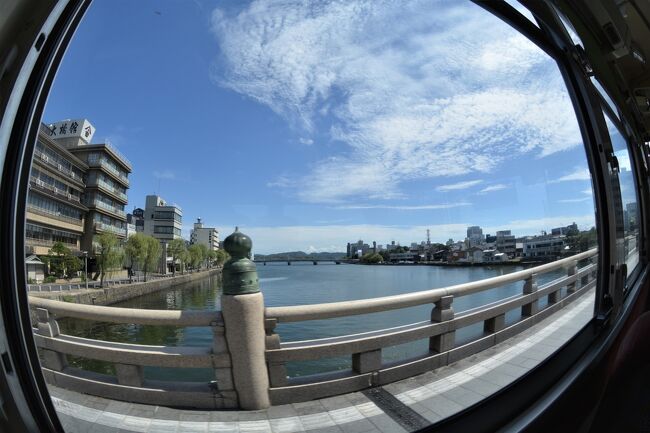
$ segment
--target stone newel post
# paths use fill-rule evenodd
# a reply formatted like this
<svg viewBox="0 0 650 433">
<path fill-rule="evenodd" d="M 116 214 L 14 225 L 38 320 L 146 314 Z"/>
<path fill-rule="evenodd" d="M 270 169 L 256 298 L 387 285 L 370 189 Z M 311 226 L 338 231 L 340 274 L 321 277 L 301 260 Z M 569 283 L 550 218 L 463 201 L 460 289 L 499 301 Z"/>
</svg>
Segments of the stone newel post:
<svg viewBox="0 0 650 433">
<path fill-rule="evenodd" d="M 263 409 L 270 406 L 269 391 L 269 381 L 266 364 L 265 355 L 264 302 L 260 287 L 255 265 L 248 257 L 252 248 L 252 242 L 250 238 L 237 230 L 223 241 L 224 248 L 232 257 L 223 267 L 223 294 L 221 299 L 222 311 L 225 327 L 225 334 L 232 361 L 232 370 L 234 386 L 237 393 L 240 407 L 247 410 Z"/>
</svg>

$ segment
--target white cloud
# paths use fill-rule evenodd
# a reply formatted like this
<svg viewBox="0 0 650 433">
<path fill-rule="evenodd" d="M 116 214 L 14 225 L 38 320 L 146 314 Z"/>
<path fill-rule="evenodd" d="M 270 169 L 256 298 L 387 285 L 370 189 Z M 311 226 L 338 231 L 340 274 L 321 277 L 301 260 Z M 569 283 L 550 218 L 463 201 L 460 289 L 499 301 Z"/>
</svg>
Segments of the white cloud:
<svg viewBox="0 0 650 433">
<path fill-rule="evenodd" d="M 388 198 L 404 196 L 399 184 L 404 181 L 491 172 L 507 160 L 523 153 L 544 156 L 573 147 L 581 142 L 573 110 L 556 65 L 524 37 L 477 6 L 467 3 L 416 1 L 405 4 L 376 1 L 276 2 L 257 0 L 237 14 L 214 9 L 211 26 L 221 49 L 211 77 L 220 85 L 266 105 L 300 131 L 309 133 L 315 130 L 316 119 L 328 118 L 331 138 L 348 146 L 334 157 L 311 164 L 307 174 L 297 175 L 301 188 L 295 191 L 303 201 L 337 203 L 360 196 Z M 355 177 L 355 182 L 341 182 L 342 174 Z"/>
<path fill-rule="evenodd" d="M 366 205 L 362 204 L 358 205 L 345 205 L 337 206 L 336 209 L 380 209 L 403 210 L 425 210 L 448 209 L 459 207 L 468 206 L 472 203 L 464 202 L 460 202 L 458 203 L 439 204 L 419 205 Z"/>
<path fill-rule="evenodd" d="M 176 177 L 175 173 L 171 170 L 165 169 L 166 170 L 159 171 L 155 171 L 153 172 L 153 176 L 158 179 L 162 179 L 171 180 L 175 179 Z"/>
<path fill-rule="evenodd" d="M 582 197 L 584 198 L 565 199 L 558 200 L 558 203 L 572 203 L 583 202 L 591 200 L 591 197 Z"/>
<path fill-rule="evenodd" d="M 308 138 L 300 137 L 299 140 L 300 143 L 307 145 L 311 145 L 315 142 L 313 140 Z"/>
<path fill-rule="evenodd" d="M 587 189 L 580 191 L 584 194 L 591 196 L 593 196 L 593 192 L 591 188 L 587 188 Z"/>
<path fill-rule="evenodd" d="M 491 192 L 507 189 L 509 186 L 505 184 L 496 184 L 486 187 L 479 191 L 479 194 L 485 194 Z"/>
<path fill-rule="evenodd" d="M 443 185 L 436 187 L 436 190 L 440 192 L 445 192 L 457 190 L 461 190 L 466 189 L 479 184 L 483 182 L 483 180 L 473 180 L 469 181 L 466 181 L 450 184 Z"/>
<path fill-rule="evenodd" d="M 578 181 L 591 180 L 591 176 L 589 170 L 583 167 L 577 167 L 570 173 L 553 180 L 552 180 L 547 183 L 557 183 L 569 181 Z"/>
</svg>

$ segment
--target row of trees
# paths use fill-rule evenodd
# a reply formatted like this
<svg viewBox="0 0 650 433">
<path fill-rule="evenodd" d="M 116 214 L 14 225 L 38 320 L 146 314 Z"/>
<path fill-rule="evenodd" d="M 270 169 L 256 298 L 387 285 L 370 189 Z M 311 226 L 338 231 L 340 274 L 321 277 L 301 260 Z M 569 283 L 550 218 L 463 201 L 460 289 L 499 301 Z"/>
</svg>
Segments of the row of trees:
<svg viewBox="0 0 650 433">
<path fill-rule="evenodd" d="M 162 247 L 158 239 L 143 233 L 136 233 L 128 238 L 123 248 L 120 246 L 118 238 L 114 234 L 105 233 L 97 237 L 98 247 L 96 253 L 98 271 L 102 287 L 105 276 L 125 263 L 129 271 L 129 276 L 133 275 L 133 270 L 137 269 L 143 272 L 145 282 L 149 273 L 157 269 L 162 253 Z M 195 244 L 187 247 L 183 239 L 174 239 L 169 243 L 167 253 L 173 258 L 173 275 L 176 276 L 176 264 L 179 264 L 181 272 L 185 272 L 186 268 L 199 269 L 205 266 L 209 268 L 215 264 L 222 265 L 229 257 L 225 251 L 221 250 L 216 251 L 210 250 L 204 244 Z"/>
</svg>

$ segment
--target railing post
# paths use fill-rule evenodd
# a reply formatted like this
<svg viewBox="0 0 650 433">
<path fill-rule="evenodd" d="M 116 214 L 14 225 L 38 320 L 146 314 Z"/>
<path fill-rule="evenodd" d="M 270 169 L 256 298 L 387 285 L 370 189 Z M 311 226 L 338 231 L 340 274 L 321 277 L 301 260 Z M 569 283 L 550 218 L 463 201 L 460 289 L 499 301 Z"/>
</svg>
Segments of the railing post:
<svg viewBox="0 0 650 433">
<path fill-rule="evenodd" d="M 223 294 L 221 300 L 222 312 L 224 320 L 226 341 L 231 355 L 233 384 L 238 397 L 240 408 L 248 410 L 264 409 L 270 406 L 269 383 L 265 355 L 264 300 L 259 288 L 259 281 L 254 263 L 248 258 L 252 248 L 252 239 L 237 230 L 224 240 L 224 248 L 232 257 L 223 267 Z"/>
<path fill-rule="evenodd" d="M 61 333 L 57 321 L 50 317 L 48 310 L 43 308 L 36 308 L 38 334 L 49 337 L 56 337 Z M 57 371 L 61 371 L 68 365 L 65 354 L 64 354 L 47 349 L 40 349 L 44 368 L 46 368 Z"/>
<path fill-rule="evenodd" d="M 538 297 L 529 303 L 522 305 L 521 310 L 521 315 L 525 317 L 529 317 L 535 315 L 539 311 L 538 302 Z M 537 274 L 533 274 L 525 280 L 523 290 L 524 295 L 536 293 L 538 288 L 537 283 Z"/>
<path fill-rule="evenodd" d="M 268 364 L 268 369 L 270 385 L 272 387 L 279 387 L 287 385 L 287 375 L 285 362 L 271 361 Z M 277 324 L 277 319 L 266 319 L 265 323 L 266 337 L 266 348 L 270 350 L 276 349 L 280 349 L 280 336 L 274 331 Z"/>
<path fill-rule="evenodd" d="M 568 268 L 567 273 L 568 277 L 575 275 L 577 272 L 577 261 L 573 260 L 575 261 L 572 261 Z M 567 295 L 574 293 L 576 290 L 576 283 L 575 281 L 568 284 L 567 285 Z"/>
<path fill-rule="evenodd" d="M 237 394 L 234 387 L 234 383 L 232 373 L 232 366 L 227 367 L 215 367 L 215 376 L 218 393 L 223 400 L 223 408 L 237 408 Z M 218 320 L 211 323 L 211 327 L 213 332 L 213 345 L 212 350 L 213 354 L 229 354 L 229 350 L 225 335 L 225 328 L 223 320 Z"/>
<path fill-rule="evenodd" d="M 432 311 L 431 316 L 431 322 L 443 322 L 452 320 L 454 317 L 454 311 L 452 307 L 453 296 L 442 296 L 439 300 L 435 302 L 435 307 Z M 442 334 L 431 337 L 429 343 L 430 350 L 440 353 L 453 349 L 455 342 L 455 329 Z"/>
</svg>

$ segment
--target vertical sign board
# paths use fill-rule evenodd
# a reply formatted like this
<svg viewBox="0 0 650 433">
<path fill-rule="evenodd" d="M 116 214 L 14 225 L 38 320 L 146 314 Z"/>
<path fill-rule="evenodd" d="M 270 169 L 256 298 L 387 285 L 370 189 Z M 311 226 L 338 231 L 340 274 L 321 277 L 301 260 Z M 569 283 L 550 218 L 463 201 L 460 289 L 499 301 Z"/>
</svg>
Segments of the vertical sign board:
<svg viewBox="0 0 650 433">
<path fill-rule="evenodd" d="M 95 127 L 86 119 L 76 119 L 74 120 L 67 120 L 56 122 L 47 126 L 51 138 L 80 138 L 87 144 L 89 145 L 95 132 Z"/>
</svg>

